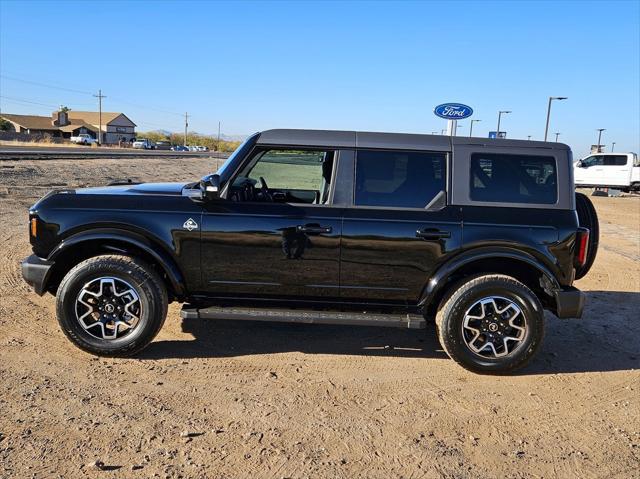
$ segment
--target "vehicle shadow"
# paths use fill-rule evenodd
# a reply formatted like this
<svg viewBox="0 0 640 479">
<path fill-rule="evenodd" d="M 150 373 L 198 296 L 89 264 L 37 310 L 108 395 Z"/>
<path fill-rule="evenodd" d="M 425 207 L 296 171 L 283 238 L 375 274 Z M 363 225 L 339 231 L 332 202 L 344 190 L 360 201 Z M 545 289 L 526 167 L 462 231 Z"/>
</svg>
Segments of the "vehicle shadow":
<svg viewBox="0 0 640 479">
<path fill-rule="evenodd" d="M 181 319 L 183 332 L 193 335 L 194 341 L 170 340 L 157 340 L 137 356 L 139 359 L 225 357 L 298 351 L 311 354 L 359 355 L 397 357 L 448 358 L 437 341 L 434 325 L 428 324 L 426 330 L 416 330 L 374 327 L 264 322 L 255 321 Z"/>
<path fill-rule="evenodd" d="M 542 348 L 538 356 L 529 366 L 522 370 L 520 374 L 540 374 L 619 371 L 640 369 L 640 292 L 586 291 L 587 295 L 583 318 L 579 320 L 559 320 L 551 315 L 547 318 L 545 336 Z"/>
<path fill-rule="evenodd" d="M 182 319 L 182 331 L 193 335 L 194 341 L 174 340 L 160 340 L 153 343 L 136 357 L 145 360 L 179 358 L 228 357 L 296 351 L 312 354 L 362 355 L 373 356 L 442 359 L 449 360 L 439 344 L 433 324 L 427 324 L 427 330 L 416 330 L 351 326 L 340 326 L 217 320 L 204 320 Z M 546 321 L 546 333 L 542 348 L 529 366 L 516 373 L 520 375 L 616 371 L 640 368 L 640 322 L 637 315 L 640 310 L 640 293 L 628 292 L 589 291 L 584 315 L 582 320 L 560 320 L 549 314 Z"/>
</svg>

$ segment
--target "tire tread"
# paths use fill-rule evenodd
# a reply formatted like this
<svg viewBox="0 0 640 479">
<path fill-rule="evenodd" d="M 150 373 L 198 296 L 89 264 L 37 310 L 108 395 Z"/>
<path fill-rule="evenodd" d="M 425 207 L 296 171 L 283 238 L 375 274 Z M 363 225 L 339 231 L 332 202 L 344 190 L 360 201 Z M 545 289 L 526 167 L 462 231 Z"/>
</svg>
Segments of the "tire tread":
<svg viewBox="0 0 640 479">
<path fill-rule="evenodd" d="M 56 311 L 61 328 L 66 336 L 78 347 L 87 352 L 104 356 L 131 356 L 145 348 L 153 339 L 163 326 L 168 310 L 168 294 L 163 281 L 157 272 L 149 265 L 140 259 L 124 255 L 109 254 L 91 257 L 77 264 L 64 277 L 57 290 L 57 306 Z M 139 341 L 135 341 L 116 350 L 101 349 L 89 344 L 71 328 L 67 327 L 61 319 L 65 312 L 64 301 L 70 285 L 80 272 L 85 273 L 97 270 L 103 270 L 108 267 L 116 272 L 123 272 L 129 274 L 133 271 L 143 277 L 144 281 L 140 283 L 141 287 L 147 286 L 153 291 L 152 296 L 161 301 L 159 310 L 160 320 L 153 321 L 154 327 Z"/>
<path fill-rule="evenodd" d="M 452 286 L 449 293 L 441 301 L 435 320 L 437 334 L 440 343 L 451 359 L 464 368 L 477 372 L 492 374 L 500 374 L 512 372 L 525 366 L 531 359 L 542 342 L 544 334 L 544 327 L 542 327 L 542 333 L 531 350 L 518 361 L 516 361 L 504 368 L 494 371 L 471 367 L 463 361 L 461 357 L 451 345 L 450 338 L 444 337 L 447 333 L 444 323 L 445 319 L 451 315 L 453 309 L 459 301 L 464 299 L 464 296 L 470 294 L 475 287 L 491 282 L 500 282 L 515 289 L 523 288 L 533 300 L 533 307 L 543 315 L 543 306 L 533 291 L 521 282 L 510 276 L 502 274 L 480 274 L 465 279 Z"/>
</svg>

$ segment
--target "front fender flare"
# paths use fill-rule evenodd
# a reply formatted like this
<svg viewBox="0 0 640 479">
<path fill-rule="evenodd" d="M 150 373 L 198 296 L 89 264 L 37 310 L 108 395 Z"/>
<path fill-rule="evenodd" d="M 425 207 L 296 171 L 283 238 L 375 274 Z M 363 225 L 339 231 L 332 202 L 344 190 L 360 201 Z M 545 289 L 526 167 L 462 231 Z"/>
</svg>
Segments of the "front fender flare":
<svg viewBox="0 0 640 479">
<path fill-rule="evenodd" d="M 495 258 L 508 259 L 523 262 L 537 270 L 544 279 L 545 284 L 544 289 L 553 297 L 554 292 L 560 290 L 561 288 L 555 276 L 547 266 L 530 254 L 522 251 L 504 247 L 487 247 L 483 248 L 477 248 L 461 254 L 451 259 L 439 267 L 436 271 L 429 279 L 423 290 L 418 306 L 422 308 L 429 305 L 433 299 L 438 297 L 447 283 L 447 279 L 458 270 L 463 267 L 476 261 Z"/>
<path fill-rule="evenodd" d="M 99 240 L 108 242 L 109 240 L 131 245 L 142 250 L 151 256 L 156 261 L 168 278 L 174 291 L 178 297 L 184 296 L 185 292 L 185 283 L 184 278 L 176 262 L 167 251 L 155 242 L 138 233 L 131 231 L 112 228 L 102 228 L 76 233 L 66 238 L 49 254 L 47 260 L 53 262 L 59 257 L 71 250 L 71 248 L 85 242 Z"/>
</svg>

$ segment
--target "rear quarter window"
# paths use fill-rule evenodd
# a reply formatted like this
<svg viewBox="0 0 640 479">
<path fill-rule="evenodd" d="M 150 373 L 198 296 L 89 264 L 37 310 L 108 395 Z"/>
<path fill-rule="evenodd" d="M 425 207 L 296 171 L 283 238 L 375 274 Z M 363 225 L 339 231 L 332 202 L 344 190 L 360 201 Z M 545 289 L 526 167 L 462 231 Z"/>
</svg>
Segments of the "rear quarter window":
<svg viewBox="0 0 640 479">
<path fill-rule="evenodd" d="M 627 156 L 625 155 L 606 155 L 608 156 L 604 156 L 604 163 L 603 161 L 604 166 L 625 166 L 627 163 Z"/>
<path fill-rule="evenodd" d="M 557 169 L 555 157 L 519 155 L 473 153 L 471 157 L 470 168 L 470 199 L 474 201 L 505 203 L 544 204 L 555 204 L 557 200 Z"/>
</svg>

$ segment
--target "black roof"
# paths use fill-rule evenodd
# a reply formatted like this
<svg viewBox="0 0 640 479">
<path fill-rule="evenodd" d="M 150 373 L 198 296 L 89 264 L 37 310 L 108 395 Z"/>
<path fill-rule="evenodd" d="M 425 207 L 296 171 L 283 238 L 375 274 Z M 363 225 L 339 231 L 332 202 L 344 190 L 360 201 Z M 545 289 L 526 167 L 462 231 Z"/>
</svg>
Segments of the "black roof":
<svg viewBox="0 0 640 479">
<path fill-rule="evenodd" d="M 491 147 L 536 148 L 569 150 L 568 146 L 564 143 L 506 139 L 494 139 L 471 137 L 454 137 L 438 135 L 348 131 L 328 130 L 277 129 L 272 129 L 261 132 L 256 144 L 269 145 L 280 145 L 310 147 L 365 148 L 443 151 L 451 151 L 454 145 L 469 145 Z"/>
</svg>

